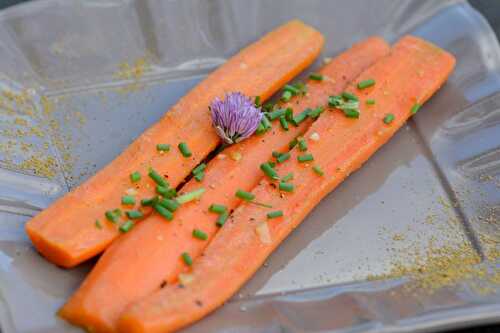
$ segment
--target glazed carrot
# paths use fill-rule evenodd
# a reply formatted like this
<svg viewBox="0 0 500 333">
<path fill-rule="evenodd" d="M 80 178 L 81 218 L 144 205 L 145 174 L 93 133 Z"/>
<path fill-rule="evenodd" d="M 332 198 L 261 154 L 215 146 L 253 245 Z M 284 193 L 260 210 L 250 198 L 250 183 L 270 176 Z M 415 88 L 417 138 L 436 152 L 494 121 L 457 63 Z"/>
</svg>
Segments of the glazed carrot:
<svg viewBox="0 0 500 333">
<path fill-rule="evenodd" d="M 155 291 L 163 282 L 172 283 L 185 266 L 181 259 L 181 254 L 186 251 L 193 259 L 198 256 L 218 229 L 215 223 L 217 215 L 208 211 L 211 204 L 222 204 L 229 210 L 234 209 L 240 201 L 233 194 L 238 189 L 249 191 L 257 184 L 263 174 L 259 168 L 260 164 L 270 159 L 273 151 L 286 151 L 290 141 L 306 130 L 311 123 L 310 118 L 296 127 L 290 125 L 288 132 L 280 128 L 279 122 L 274 123 L 273 130 L 261 135 L 256 135 L 238 144 L 232 146 L 208 163 L 202 183 L 193 179 L 182 188 L 187 192 L 203 186 L 207 190 L 198 202 L 183 206 L 176 211 L 174 220 L 168 224 L 158 215 L 150 216 L 132 231 L 119 239 L 108 248 L 81 286 L 59 313 L 64 318 L 93 332 L 114 332 L 119 315 L 127 305 Z M 362 71 L 389 52 L 389 47 L 382 39 L 373 37 L 357 44 L 325 65 L 320 72 L 326 79 L 320 83 L 308 81 L 308 95 L 295 98 L 283 106 L 299 110 L 324 106 L 330 93 L 341 93 L 349 82 L 359 75 Z M 203 231 L 209 237 L 207 241 L 194 238 L 192 233 L 195 229 Z"/>
<path fill-rule="evenodd" d="M 147 130 L 111 163 L 87 181 L 43 211 L 26 224 L 26 230 L 37 250 L 51 262 L 64 267 L 72 267 L 98 254 L 106 248 L 119 234 L 117 225 L 107 222 L 104 216 L 105 211 L 120 207 L 121 198 L 129 188 L 135 187 L 138 198 L 150 196 L 154 193 L 154 183 L 147 176 L 150 166 L 159 171 L 166 177 L 171 187 L 176 188 L 198 163 L 206 157 L 219 143 L 219 139 L 211 126 L 210 117 L 207 107 L 216 96 L 221 97 L 227 92 L 238 91 L 248 96 L 260 96 L 261 100 L 266 100 L 284 84 L 312 63 L 319 53 L 324 41 L 321 33 L 295 19 L 271 32 L 258 41 L 244 49 L 215 71 L 185 96 L 156 124 Z M 191 157 L 185 157 L 176 149 L 180 142 L 185 142 L 192 153 Z M 132 184 L 129 176 L 138 170 L 144 181 Z M 170 144 L 172 148 L 170 152 L 157 152 L 156 144 Z M 96 228 L 96 220 L 100 222 L 101 228 Z"/>
<path fill-rule="evenodd" d="M 178 285 L 170 285 L 129 306 L 121 316 L 118 326 L 120 332 L 129 333 L 150 332 L 172 332 L 201 318 L 222 304 L 237 291 L 245 281 L 249 279 L 287 235 L 296 227 L 321 199 L 351 173 L 357 169 L 402 126 L 409 117 L 414 106 L 423 103 L 444 83 L 454 66 L 455 60 L 450 54 L 418 38 L 407 36 L 398 42 L 389 55 L 364 72 L 347 90 L 359 97 L 361 113 L 358 119 L 348 118 L 339 110 L 326 111 L 306 132 L 308 146 L 307 153 L 294 148 L 290 161 L 275 168 L 281 176 L 293 171 L 295 177 L 291 182 L 295 186 L 293 192 L 281 192 L 271 186 L 271 182 L 265 178 L 252 192 L 257 201 L 269 203 L 273 206 L 272 211 L 281 210 L 284 216 L 270 219 L 265 216 L 271 210 L 246 203 L 240 205 L 222 229 L 216 235 L 203 254 L 194 263 L 190 272 L 179 279 L 185 283 L 181 289 Z M 361 89 L 357 89 L 357 84 L 369 79 L 375 81 L 374 85 Z M 299 162 L 298 157 L 310 153 L 314 160 L 306 163 Z M 394 114 L 393 122 L 384 123 L 387 113 Z M 375 104 L 367 105 L 365 101 L 375 99 Z M 320 166 L 322 173 L 318 171 L 312 168 Z"/>
</svg>

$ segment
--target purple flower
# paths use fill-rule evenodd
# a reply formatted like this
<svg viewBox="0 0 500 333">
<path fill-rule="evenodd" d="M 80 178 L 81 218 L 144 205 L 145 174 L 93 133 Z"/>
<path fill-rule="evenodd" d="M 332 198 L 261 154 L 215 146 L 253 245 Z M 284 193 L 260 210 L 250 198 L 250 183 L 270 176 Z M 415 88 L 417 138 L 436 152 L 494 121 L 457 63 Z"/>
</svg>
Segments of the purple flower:
<svg viewBox="0 0 500 333">
<path fill-rule="evenodd" d="M 256 107 L 250 98 L 238 92 L 227 93 L 223 101 L 216 97 L 210 106 L 212 119 L 212 123 L 217 133 L 225 143 L 230 144 L 236 143 L 251 136 L 257 128 L 262 118 L 262 114 L 259 108 Z"/>
</svg>

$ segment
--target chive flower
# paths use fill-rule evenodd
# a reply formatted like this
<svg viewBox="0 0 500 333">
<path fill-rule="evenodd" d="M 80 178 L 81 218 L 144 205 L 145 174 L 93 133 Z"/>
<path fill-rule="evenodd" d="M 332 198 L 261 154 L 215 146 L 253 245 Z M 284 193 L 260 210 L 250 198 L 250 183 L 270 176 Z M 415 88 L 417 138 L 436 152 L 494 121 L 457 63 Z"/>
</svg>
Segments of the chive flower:
<svg viewBox="0 0 500 333">
<path fill-rule="evenodd" d="M 224 101 L 217 98 L 211 103 L 210 108 L 213 126 L 218 134 L 226 144 L 231 144 L 239 142 L 251 136 L 257 129 L 262 119 L 263 115 L 261 112 L 260 107 L 256 107 L 253 101 L 248 97 L 238 92 L 226 94 Z"/>
</svg>

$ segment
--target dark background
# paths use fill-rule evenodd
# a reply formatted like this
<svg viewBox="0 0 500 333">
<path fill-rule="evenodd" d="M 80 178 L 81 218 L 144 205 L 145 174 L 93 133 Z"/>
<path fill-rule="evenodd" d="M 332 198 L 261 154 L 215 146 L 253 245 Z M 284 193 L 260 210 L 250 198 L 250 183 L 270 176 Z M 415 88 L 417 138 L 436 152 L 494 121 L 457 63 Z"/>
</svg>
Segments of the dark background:
<svg viewBox="0 0 500 333">
<path fill-rule="evenodd" d="M 484 15 L 489 22 L 496 34 L 498 39 L 500 35 L 500 0 L 469 0 L 470 4 Z M 452 331 L 448 333 L 500 333 L 500 325 L 489 325 L 491 326 L 486 326 Z M 29 1 L 31 0 L 0 0 L 0 9 L 1 9 L 20 3 Z"/>
</svg>

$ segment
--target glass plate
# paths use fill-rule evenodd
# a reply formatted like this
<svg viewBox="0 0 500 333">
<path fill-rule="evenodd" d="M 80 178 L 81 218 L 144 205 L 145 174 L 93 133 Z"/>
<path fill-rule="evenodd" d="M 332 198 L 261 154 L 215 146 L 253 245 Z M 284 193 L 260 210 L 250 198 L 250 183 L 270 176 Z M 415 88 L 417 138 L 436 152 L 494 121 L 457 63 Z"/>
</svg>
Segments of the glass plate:
<svg viewBox="0 0 500 333">
<path fill-rule="evenodd" d="M 54 314 L 82 280 L 93 263 L 71 270 L 59 269 L 38 256 L 23 231 L 24 222 L 105 165 L 204 76 L 244 46 L 291 18 L 299 18 L 321 30 L 327 40 L 322 57 L 331 57 L 367 35 L 379 34 L 392 43 L 407 32 L 421 36 L 452 52 L 458 59 L 457 67 L 447 84 L 390 142 L 319 205 L 235 297 L 215 313 L 184 331 L 193 332 L 427 332 L 446 328 L 500 321 L 500 279 L 498 265 L 500 230 L 500 48 L 488 24 L 468 3 L 462 1 L 264 0 L 249 1 L 139 0 L 40 0 L 0 11 L 0 322 L 3 333 L 78 332 Z"/>
</svg>

